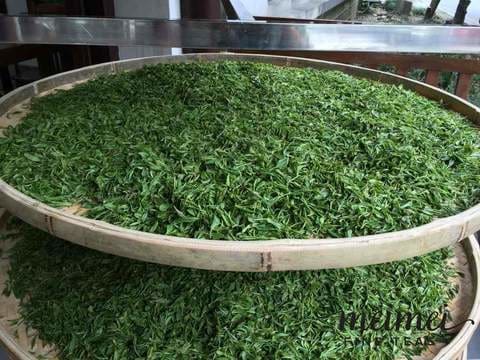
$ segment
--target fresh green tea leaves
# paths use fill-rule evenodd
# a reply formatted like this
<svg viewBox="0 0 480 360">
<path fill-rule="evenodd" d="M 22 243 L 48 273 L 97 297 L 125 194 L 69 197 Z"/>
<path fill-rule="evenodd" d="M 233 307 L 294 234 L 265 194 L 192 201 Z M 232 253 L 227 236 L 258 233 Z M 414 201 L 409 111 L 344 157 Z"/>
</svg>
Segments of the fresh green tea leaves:
<svg viewBox="0 0 480 360">
<path fill-rule="evenodd" d="M 385 359 L 409 358 L 422 351 L 425 337 L 435 341 L 442 335 L 438 331 L 408 330 L 365 330 L 362 335 L 358 328 L 340 330 L 338 325 L 340 313 L 411 312 L 422 315 L 424 320 L 434 311 L 442 311 L 456 292 L 455 286 L 449 281 L 456 273 L 448 263 L 453 251 L 445 249 L 428 255 L 394 263 L 347 269 L 275 273 L 225 273 L 170 267 L 130 260 L 90 250 L 58 239 L 24 224 L 18 224 L 21 238 L 9 253 L 11 267 L 7 289 L 21 300 L 20 311 L 21 321 L 37 330 L 40 338 L 56 345 L 62 359 L 150 359 Z"/>
<path fill-rule="evenodd" d="M 24 153 L 25 158 L 26 158 L 31 161 L 35 162 L 39 162 L 42 160 L 39 157 L 31 154 L 26 153 L 25 155 Z"/>
<path fill-rule="evenodd" d="M 35 99 L 31 111 L 20 125 L 8 131 L 8 137 L 0 139 L 0 177 L 21 191 L 50 205 L 60 207 L 80 204 L 89 210 L 86 216 L 137 230 L 198 238 L 247 240 L 251 239 L 343 237 L 380 233 L 409 228 L 427 223 L 436 218 L 456 214 L 478 202 L 480 165 L 478 154 L 479 134 L 465 119 L 433 102 L 402 88 L 354 78 L 338 72 L 291 68 L 244 62 L 220 62 L 216 63 L 167 64 L 146 67 L 141 70 L 98 78 L 65 91 Z"/>
</svg>

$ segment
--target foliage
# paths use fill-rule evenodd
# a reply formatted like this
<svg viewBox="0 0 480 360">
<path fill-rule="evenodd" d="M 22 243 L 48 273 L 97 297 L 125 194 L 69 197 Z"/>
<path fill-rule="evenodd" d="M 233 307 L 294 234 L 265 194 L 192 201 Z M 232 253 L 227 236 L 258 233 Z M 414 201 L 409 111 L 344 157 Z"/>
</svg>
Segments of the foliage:
<svg viewBox="0 0 480 360">
<path fill-rule="evenodd" d="M 400 262 L 357 268 L 319 271 L 272 273 L 227 273 L 175 268 L 140 262 L 92 251 L 52 237 L 26 225 L 19 224 L 21 237 L 10 251 L 11 266 L 8 289 L 21 300 L 20 321 L 37 330 L 40 338 L 56 345 L 62 359 L 363 359 L 391 359 L 418 354 L 424 346 L 415 346 L 423 338 L 436 339 L 441 335 L 437 332 L 410 330 L 366 330 L 363 334 L 357 329 L 339 330 L 338 323 L 340 312 L 410 311 L 422 314 L 424 319 L 435 310 L 442 310 L 456 292 L 449 280 L 455 273 L 447 262 L 453 253 L 448 249 Z"/>
<path fill-rule="evenodd" d="M 478 74 L 473 77 L 472 81 L 472 85 L 470 93 L 469 100 L 470 101 L 475 104 L 475 105 L 480 107 L 480 74 Z"/>
<path fill-rule="evenodd" d="M 392 11 L 396 9 L 397 0 L 386 0 L 384 6 L 384 8 L 388 11 Z"/>
<path fill-rule="evenodd" d="M 479 134 L 465 119 L 433 102 L 402 88 L 355 78 L 339 72 L 279 67 L 271 65 L 237 62 L 220 62 L 205 64 L 169 64 L 147 67 L 138 71 L 103 77 L 36 100 L 25 120 L 0 140 L 0 174 L 3 179 L 30 196 L 57 207 L 79 204 L 89 210 L 87 216 L 134 229 L 173 235 L 215 239 L 249 239 L 339 237 L 379 233 L 409 228 L 427 223 L 435 218 L 455 214 L 478 202 L 478 175 L 480 171 Z"/>
<path fill-rule="evenodd" d="M 417 16 L 424 16 L 425 12 L 426 12 L 426 8 L 420 7 L 413 7 L 412 11 L 412 15 Z"/>
</svg>

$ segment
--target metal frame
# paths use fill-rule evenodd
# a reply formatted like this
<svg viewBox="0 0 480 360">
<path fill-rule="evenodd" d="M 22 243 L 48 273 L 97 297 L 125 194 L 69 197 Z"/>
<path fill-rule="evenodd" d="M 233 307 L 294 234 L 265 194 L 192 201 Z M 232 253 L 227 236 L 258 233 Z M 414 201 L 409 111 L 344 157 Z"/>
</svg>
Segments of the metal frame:
<svg viewBox="0 0 480 360">
<path fill-rule="evenodd" d="M 386 52 L 480 54 L 480 27 L 409 25 L 326 24 L 272 23 L 245 21 L 201 21 L 109 18 L 28 16 L 0 16 L 0 43 L 92 45 L 117 45 L 121 46 L 150 45 L 202 49 L 288 50 L 319 51 Z"/>
</svg>

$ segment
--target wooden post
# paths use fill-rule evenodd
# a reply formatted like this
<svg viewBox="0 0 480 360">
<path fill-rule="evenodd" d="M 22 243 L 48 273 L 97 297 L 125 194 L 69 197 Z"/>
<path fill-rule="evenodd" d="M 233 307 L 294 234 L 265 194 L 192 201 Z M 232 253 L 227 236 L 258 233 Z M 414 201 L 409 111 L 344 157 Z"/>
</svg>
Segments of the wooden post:
<svg viewBox="0 0 480 360">
<path fill-rule="evenodd" d="M 428 20 L 432 19 L 440 2 L 440 0 L 431 0 L 430 6 L 427 8 L 425 13 L 424 20 Z"/>
<path fill-rule="evenodd" d="M 426 75 L 426 79 L 425 82 L 430 85 L 438 87 L 439 77 L 439 71 L 433 70 L 428 70 Z"/>
<path fill-rule="evenodd" d="M 455 93 L 458 96 L 464 99 L 468 100 L 468 97 L 471 85 L 471 81 L 473 76 L 473 74 L 459 74 L 458 76 Z"/>
<path fill-rule="evenodd" d="M 453 21 L 454 24 L 463 24 L 465 20 L 466 12 L 467 14 L 467 9 L 471 2 L 470 0 L 459 0 L 459 2 L 456 11 Z"/>
<path fill-rule="evenodd" d="M 407 77 L 409 70 L 409 68 L 408 67 L 398 66 L 397 65 L 396 70 L 397 75 L 398 75 L 402 76 Z"/>
</svg>

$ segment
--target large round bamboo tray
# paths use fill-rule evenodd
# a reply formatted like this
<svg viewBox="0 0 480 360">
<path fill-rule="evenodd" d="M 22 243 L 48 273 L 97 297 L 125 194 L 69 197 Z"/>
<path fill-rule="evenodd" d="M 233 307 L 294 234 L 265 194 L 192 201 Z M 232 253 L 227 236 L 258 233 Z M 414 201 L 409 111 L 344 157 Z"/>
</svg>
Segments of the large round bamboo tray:
<svg viewBox="0 0 480 360">
<path fill-rule="evenodd" d="M 467 322 L 460 327 L 455 329 L 457 333 L 448 344 L 438 343 L 432 345 L 419 356 L 415 357 L 415 360 L 461 360 L 466 359 L 467 347 L 480 321 L 480 248 L 477 240 L 473 235 L 463 241 L 454 245 L 455 254 L 450 263 L 463 275 L 451 280 L 459 287 L 456 297 L 447 305 L 452 317 L 447 324 L 447 327 L 461 323 L 468 319 L 474 320 L 474 324 Z M 0 243 L 1 256 L 0 261 L 0 346 L 7 350 L 10 359 L 21 360 L 32 360 L 37 358 L 46 359 L 57 359 L 55 346 L 45 344 L 40 340 L 32 341 L 37 335 L 34 329 L 27 330 L 23 324 L 13 325 L 10 320 L 19 319 L 19 302 L 13 295 L 6 297 L 3 293 L 8 276 L 7 272 L 9 268 L 8 250 L 12 245 L 14 241 L 21 241 L 21 237 L 15 240 L 10 239 Z M 0 224 L 0 234 L 5 231 Z"/>
<path fill-rule="evenodd" d="M 452 244 L 480 230 L 480 204 L 457 215 L 436 220 L 426 225 L 402 231 L 360 237 L 327 239 L 290 239 L 247 241 L 226 241 L 185 238 L 134 231 L 81 216 L 81 204 L 65 209 L 55 209 L 31 198 L 0 180 L 0 205 L 19 218 L 36 227 L 56 236 L 81 245 L 117 255 L 146 261 L 178 266 L 227 271 L 272 271 L 335 268 L 365 265 L 399 260 L 427 253 Z M 0 128 L 17 124 L 28 110 L 31 97 L 40 96 L 57 88 L 68 88 L 76 83 L 90 79 L 100 74 L 109 74 L 136 69 L 148 64 L 191 62 L 207 62 L 227 60 L 238 60 L 270 63 L 282 66 L 307 67 L 342 71 L 351 75 L 391 84 L 400 84 L 426 97 L 442 103 L 446 107 L 463 115 L 475 124 L 480 124 L 480 109 L 465 101 L 444 91 L 425 84 L 392 74 L 338 63 L 281 56 L 220 53 L 216 54 L 194 54 L 175 56 L 152 57 L 107 63 L 88 67 L 56 75 L 19 88 L 0 99 Z"/>
</svg>

